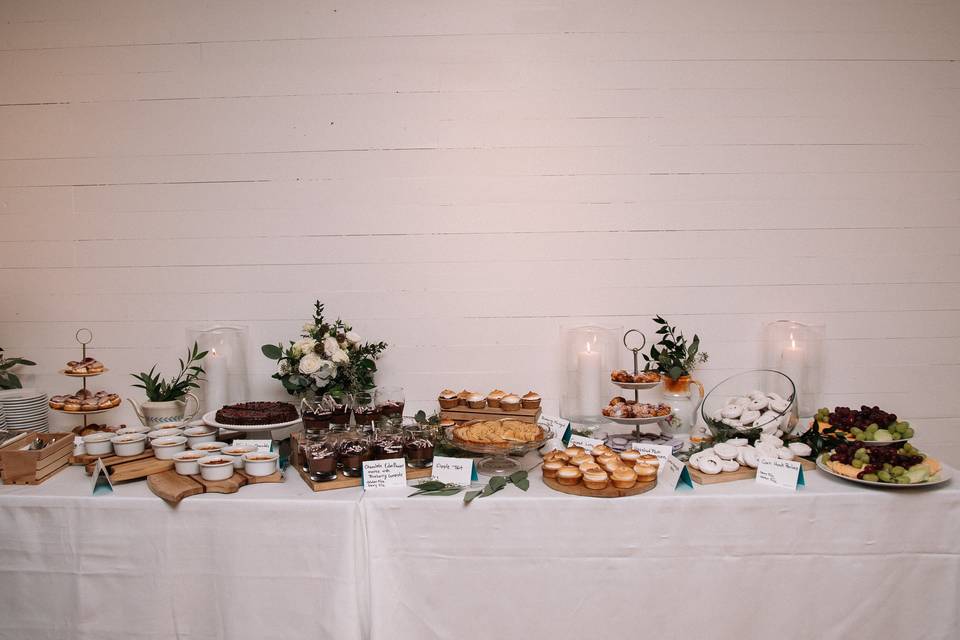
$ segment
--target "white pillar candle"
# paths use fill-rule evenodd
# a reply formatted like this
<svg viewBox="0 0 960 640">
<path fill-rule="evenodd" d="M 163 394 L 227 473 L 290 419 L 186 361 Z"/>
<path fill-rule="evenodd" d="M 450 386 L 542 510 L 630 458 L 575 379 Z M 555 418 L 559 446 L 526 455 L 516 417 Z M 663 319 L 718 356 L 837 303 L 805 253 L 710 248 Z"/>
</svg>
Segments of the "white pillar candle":
<svg viewBox="0 0 960 640">
<path fill-rule="evenodd" d="M 579 413 L 582 418 L 594 417 L 600 413 L 600 390 L 601 354 L 592 350 L 589 341 L 584 350 L 577 353 L 577 366 L 579 397 Z"/>
<path fill-rule="evenodd" d="M 227 356 L 217 353 L 216 349 L 212 348 L 202 364 L 206 379 L 204 397 L 206 411 L 217 410 L 227 404 L 228 375 Z"/>
<path fill-rule="evenodd" d="M 790 377 L 796 387 L 797 395 L 797 403 L 800 404 L 800 395 L 803 389 L 804 361 L 804 351 L 797 345 L 792 333 L 790 336 L 790 344 L 785 347 L 781 352 L 780 365 L 780 371 Z"/>
</svg>

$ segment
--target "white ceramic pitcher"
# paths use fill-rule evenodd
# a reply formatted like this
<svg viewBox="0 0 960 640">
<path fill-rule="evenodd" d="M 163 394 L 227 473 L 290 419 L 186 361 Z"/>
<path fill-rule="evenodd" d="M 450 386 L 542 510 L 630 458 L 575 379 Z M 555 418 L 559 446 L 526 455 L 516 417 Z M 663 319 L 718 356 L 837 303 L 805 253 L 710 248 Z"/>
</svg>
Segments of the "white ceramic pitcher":
<svg viewBox="0 0 960 640">
<path fill-rule="evenodd" d="M 170 423 L 178 423 L 187 422 L 194 419 L 199 412 L 200 407 L 198 398 L 192 392 L 186 392 L 185 397 L 192 400 L 194 404 L 193 411 L 188 413 L 186 409 L 188 402 L 184 400 L 163 401 L 161 402 L 147 401 L 138 405 L 134 400 L 128 398 L 142 424 L 152 430 L 163 428 Z"/>
</svg>

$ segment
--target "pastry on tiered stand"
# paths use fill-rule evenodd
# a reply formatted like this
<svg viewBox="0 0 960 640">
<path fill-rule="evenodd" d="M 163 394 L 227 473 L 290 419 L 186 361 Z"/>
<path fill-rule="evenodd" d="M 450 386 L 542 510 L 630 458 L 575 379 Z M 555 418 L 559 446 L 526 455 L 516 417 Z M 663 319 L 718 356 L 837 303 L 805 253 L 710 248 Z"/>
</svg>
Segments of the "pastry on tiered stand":
<svg viewBox="0 0 960 640">
<path fill-rule="evenodd" d="M 92 392 L 84 388 L 79 390 L 74 394 L 52 396 L 49 401 L 49 405 L 52 409 L 71 413 L 104 411 L 119 406 L 121 400 L 118 394 L 102 391 Z"/>
<path fill-rule="evenodd" d="M 121 401 L 120 395 L 103 390 L 94 392 L 87 388 L 87 379 L 101 375 L 107 371 L 103 363 L 87 355 L 87 346 L 92 340 L 92 333 L 87 329 L 80 329 L 76 335 L 76 339 L 82 348 L 81 359 L 67 362 L 61 373 L 66 376 L 82 378 L 82 386 L 76 393 L 52 396 L 49 400 L 49 407 L 55 411 L 73 415 L 83 415 L 83 425 L 76 427 L 75 431 L 88 430 L 87 416 L 113 409 L 120 405 Z"/>
<path fill-rule="evenodd" d="M 64 374 L 70 376 L 89 376 L 103 374 L 106 370 L 102 363 L 90 357 L 85 357 L 79 361 L 69 361 L 66 365 Z"/>
</svg>

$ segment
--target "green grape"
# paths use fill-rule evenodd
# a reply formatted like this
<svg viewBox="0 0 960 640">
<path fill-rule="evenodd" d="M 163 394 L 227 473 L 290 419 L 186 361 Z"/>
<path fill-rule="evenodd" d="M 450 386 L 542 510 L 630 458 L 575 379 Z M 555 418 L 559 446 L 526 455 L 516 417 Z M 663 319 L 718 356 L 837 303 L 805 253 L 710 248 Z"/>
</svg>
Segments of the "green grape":
<svg viewBox="0 0 960 640">
<path fill-rule="evenodd" d="M 825 452 L 821 455 L 820 459 L 822 463 L 826 465 L 830 462 L 830 453 L 826 452 Z"/>
<path fill-rule="evenodd" d="M 874 441 L 875 439 L 875 432 L 869 432 L 869 431 L 864 434 L 864 440 L 867 441 Z"/>
<path fill-rule="evenodd" d="M 912 438 L 914 435 L 914 430 L 908 427 L 902 432 L 902 436 L 905 438 Z"/>
<path fill-rule="evenodd" d="M 890 482 L 892 477 L 890 473 L 886 470 L 882 470 L 876 474 L 878 478 L 881 482 Z"/>
<path fill-rule="evenodd" d="M 883 470 L 885 471 L 889 471 L 892 469 L 893 465 L 889 463 L 883 463 Z"/>
<path fill-rule="evenodd" d="M 879 479 L 877 474 L 865 474 L 862 479 L 869 482 L 878 482 Z"/>
<path fill-rule="evenodd" d="M 899 465 L 892 468 L 891 472 L 894 477 L 900 477 L 906 473 L 906 469 Z"/>
<path fill-rule="evenodd" d="M 852 461 L 852 466 L 853 466 L 858 469 L 864 467 L 866 463 L 862 460 L 862 459 L 856 458 Z"/>
<path fill-rule="evenodd" d="M 859 441 L 863 441 L 867 440 L 866 434 L 861 434 L 863 433 L 856 435 L 856 440 Z"/>
<path fill-rule="evenodd" d="M 856 435 L 863 433 L 863 430 L 858 427 L 852 427 L 850 431 L 851 434 Z"/>
<path fill-rule="evenodd" d="M 910 484 L 910 479 L 907 475 L 902 475 L 896 478 L 896 483 L 901 484 Z"/>
<path fill-rule="evenodd" d="M 866 430 L 868 433 L 872 433 L 876 432 L 879 428 L 879 427 L 880 426 L 875 423 L 873 423 L 868 426 Z"/>
</svg>

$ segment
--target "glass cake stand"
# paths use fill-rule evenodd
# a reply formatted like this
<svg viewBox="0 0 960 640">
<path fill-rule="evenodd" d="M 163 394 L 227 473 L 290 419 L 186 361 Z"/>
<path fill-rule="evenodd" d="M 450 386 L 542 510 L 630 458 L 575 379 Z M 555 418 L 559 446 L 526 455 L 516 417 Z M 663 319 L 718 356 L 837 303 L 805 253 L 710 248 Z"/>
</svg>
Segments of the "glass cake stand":
<svg viewBox="0 0 960 640">
<path fill-rule="evenodd" d="M 486 445 L 462 441 L 453 436 L 455 426 L 446 428 L 445 435 L 448 441 L 456 447 L 471 453 L 486 454 L 477 464 L 478 473 L 490 476 L 506 476 L 522 469 L 521 465 L 516 461 L 510 458 L 511 455 L 521 456 L 544 445 L 551 436 L 550 430 L 542 429 L 543 433 L 539 440 L 529 442 L 508 444 L 494 444 Z"/>
</svg>

